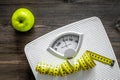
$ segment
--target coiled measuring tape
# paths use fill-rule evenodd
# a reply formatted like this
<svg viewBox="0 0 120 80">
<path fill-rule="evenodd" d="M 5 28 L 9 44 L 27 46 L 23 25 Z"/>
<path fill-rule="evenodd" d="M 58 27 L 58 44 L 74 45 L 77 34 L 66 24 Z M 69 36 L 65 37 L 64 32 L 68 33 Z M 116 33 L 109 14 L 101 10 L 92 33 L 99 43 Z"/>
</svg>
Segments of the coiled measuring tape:
<svg viewBox="0 0 120 80">
<path fill-rule="evenodd" d="M 36 67 L 36 71 L 40 73 L 41 74 L 48 74 L 54 76 L 60 76 L 58 75 L 64 76 L 68 74 L 70 74 L 74 72 L 76 72 L 82 70 L 88 70 L 96 66 L 95 62 L 93 61 L 96 60 L 105 64 L 112 66 L 114 65 L 114 60 L 111 59 L 104 56 L 98 54 L 91 51 L 88 51 L 88 50 L 81 56 L 83 57 L 78 58 L 75 62 L 74 60 L 74 64 L 72 66 L 68 60 L 64 60 L 62 64 L 58 65 L 52 65 L 42 62 L 38 63 Z"/>
</svg>

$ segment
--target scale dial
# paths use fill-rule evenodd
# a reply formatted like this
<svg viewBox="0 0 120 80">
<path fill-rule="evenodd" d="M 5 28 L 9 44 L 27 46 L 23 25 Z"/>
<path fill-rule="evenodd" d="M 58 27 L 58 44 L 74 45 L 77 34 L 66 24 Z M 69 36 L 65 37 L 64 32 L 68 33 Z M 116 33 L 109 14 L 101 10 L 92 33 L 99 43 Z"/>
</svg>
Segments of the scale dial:
<svg viewBox="0 0 120 80">
<path fill-rule="evenodd" d="M 77 54 L 82 42 L 83 36 L 83 34 L 72 32 L 68 32 L 64 33 L 60 35 L 58 35 L 58 36 L 54 41 L 53 39 L 52 45 L 51 43 L 48 49 L 48 51 L 58 57 L 60 57 L 70 59 L 74 57 L 75 57 L 76 53 Z"/>
</svg>

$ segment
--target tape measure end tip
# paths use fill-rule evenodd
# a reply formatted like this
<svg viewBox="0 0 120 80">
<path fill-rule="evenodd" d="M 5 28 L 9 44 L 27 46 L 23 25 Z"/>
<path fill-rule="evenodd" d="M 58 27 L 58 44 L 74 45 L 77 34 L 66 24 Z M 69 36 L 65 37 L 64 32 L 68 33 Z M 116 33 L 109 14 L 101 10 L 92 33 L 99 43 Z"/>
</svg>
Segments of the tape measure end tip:
<svg viewBox="0 0 120 80">
<path fill-rule="evenodd" d="M 112 62 L 111 66 L 114 66 L 115 60 L 112 60 Z"/>
</svg>

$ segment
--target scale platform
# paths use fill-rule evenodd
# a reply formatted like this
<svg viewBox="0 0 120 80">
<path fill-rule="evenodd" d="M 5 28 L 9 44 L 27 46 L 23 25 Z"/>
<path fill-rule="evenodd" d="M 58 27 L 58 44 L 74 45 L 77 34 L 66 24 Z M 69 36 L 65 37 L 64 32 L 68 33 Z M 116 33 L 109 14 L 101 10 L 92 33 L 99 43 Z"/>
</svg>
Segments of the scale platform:
<svg viewBox="0 0 120 80">
<path fill-rule="evenodd" d="M 120 71 L 118 63 L 116 58 L 112 47 L 105 30 L 101 21 L 98 17 L 92 17 L 90 18 L 89 18 L 72 23 L 57 29 L 42 36 L 32 41 L 26 45 L 24 49 L 25 51 L 25 53 L 31 68 L 36 79 L 37 80 L 120 80 Z M 83 33 L 84 37 L 82 43 L 82 44 L 78 53 L 73 59 L 70 59 L 71 64 L 74 60 L 75 60 L 79 58 L 86 50 L 90 50 L 94 52 L 98 53 L 101 55 L 105 56 L 114 60 L 115 60 L 114 66 L 112 67 L 104 64 L 97 61 L 94 62 L 97 64 L 94 68 L 93 68 L 89 70 L 85 71 L 81 70 L 82 71 L 75 72 L 66 76 L 63 77 L 59 76 L 53 76 L 40 74 L 35 70 L 37 63 L 41 62 L 45 62 L 49 64 L 57 65 L 62 63 L 65 60 L 60 58 L 59 58 L 51 54 L 47 51 L 47 47 L 48 48 L 50 44 L 54 39 L 58 35 L 62 33 L 67 32 L 67 31 L 71 31 L 81 33 Z"/>
</svg>

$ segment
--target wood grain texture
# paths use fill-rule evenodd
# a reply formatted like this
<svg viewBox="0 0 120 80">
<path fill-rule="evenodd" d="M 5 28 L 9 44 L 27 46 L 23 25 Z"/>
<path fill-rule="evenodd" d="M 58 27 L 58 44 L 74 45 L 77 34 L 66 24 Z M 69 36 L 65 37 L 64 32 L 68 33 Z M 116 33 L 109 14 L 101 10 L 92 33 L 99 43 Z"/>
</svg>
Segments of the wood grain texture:
<svg viewBox="0 0 120 80">
<path fill-rule="evenodd" d="M 120 66 L 120 32 L 117 32 L 113 27 L 115 26 L 113 25 L 120 16 L 120 1 L 118 0 L 75 0 L 74 2 L 70 3 L 68 3 L 63 0 L 28 0 L 30 1 L 24 0 L 25 1 L 21 0 L 17 1 L 18 0 L 0 0 L 0 80 L 35 80 L 25 55 L 24 50 L 24 46 L 29 42 L 47 33 L 60 27 L 79 20 L 93 16 L 97 16 L 97 17 L 101 18 L 102 21 L 105 27 L 105 29 L 107 33 L 112 45 L 119 64 Z M 18 8 L 20 8 L 21 7 L 25 7 L 31 10 L 35 16 L 35 24 L 33 29 L 26 33 L 21 33 L 14 30 L 11 25 L 11 17 L 14 11 Z"/>
</svg>

